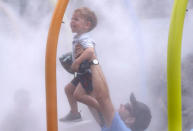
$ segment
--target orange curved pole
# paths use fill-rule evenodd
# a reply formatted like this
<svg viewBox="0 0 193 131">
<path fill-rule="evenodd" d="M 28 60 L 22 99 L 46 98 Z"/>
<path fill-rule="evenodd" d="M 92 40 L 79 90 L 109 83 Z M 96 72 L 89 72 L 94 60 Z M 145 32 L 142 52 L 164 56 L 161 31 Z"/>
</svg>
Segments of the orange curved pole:
<svg viewBox="0 0 193 131">
<path fill-rule="evenodd" d="M 46 51 L 45 66 L 45 73 L 46 91 L 46 101 L 47 119 L 47 131 L 56 131 L 58 130 L 57 115 L 57 99 L 56 80 L 56 57 L 58 38 L 62 21 L 64 14 L 65 11 L 68 4 L 69 0 L 58 0 L 52 19 L 49 30 L 48 34 Z"/>
</svg>

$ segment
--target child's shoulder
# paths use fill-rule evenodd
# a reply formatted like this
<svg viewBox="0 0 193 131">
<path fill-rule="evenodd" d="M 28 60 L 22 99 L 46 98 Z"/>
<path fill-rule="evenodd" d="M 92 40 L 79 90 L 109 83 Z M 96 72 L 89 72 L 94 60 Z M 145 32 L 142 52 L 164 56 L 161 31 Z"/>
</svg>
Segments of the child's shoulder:
<svg viewBox="0 0 193 131">
<path fill-rule="evenodd" d="M 95 44 L 95 41 L 92 39 L 88 33 L 84 33 L 86 34 L 82 34 L 79 39 L 79 43 L 83 45 L 83 46 L 88 44 L 93 45 Z"/>
<path fill-rule="evenodd" d="M 79 36 L 79 40 L 84 40 L 91 39 L 91 37 L 90 33 L 86 32 L 88 33 L 84 33 Z"/>
</svg>

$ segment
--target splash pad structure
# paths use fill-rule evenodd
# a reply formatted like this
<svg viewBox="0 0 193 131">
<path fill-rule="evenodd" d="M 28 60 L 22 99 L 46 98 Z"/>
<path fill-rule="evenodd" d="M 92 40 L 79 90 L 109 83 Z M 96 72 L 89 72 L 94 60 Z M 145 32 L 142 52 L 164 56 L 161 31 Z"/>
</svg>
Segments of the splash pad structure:
<svg viewBox="0 0 193 131">
<path fill-rule="evenodd" d="M 57 3 L 56 8 L 54 12 L 54 14 L 52 18 L 52 22 L 50 27 L 48 36 L 46 54 L 46 95 L 47 113 L 47 130 L 50 131 L 56 131 L 58 130 L 57 123 L 57 105 L 56 86 L 56 55 L 58 38 L 59 32 L 64 14 L 65 11 L 69 1 L 67 0 L 59 0 Z"/>
<path fill-rule="evenodd" d="M 167 73 L 168 93 L 168 130 L 171 131 L 182 131 L 182 119 L 181 96 L 181 46 L 182 36 L 184 21 L 186 10 L 187 5 L 188 1 L 186 0 L 175 0 L 171 22 L 169 35 L 168 44 L 168 50 L 167 69 Z"/>
<path fill-rule="evenodd" d="M 168 104 L 169 122 L 168 126 L 170 131 L 176 130 L 177 131 L 181 131 L 181 94 L 180 89 L 181 85 L 180 80 L 181 82 L 180 68 L 181 60 L 180 56 L 181 52 L 180 50 L 182 35 L 184 17 L 185 11 L 187 4 L 187 0 L 185 1 L 179 0 L 175 0 L 172 21 L 171 23 L 168 49 Z M 56 54 L 58 37 L 60 28 L 62 21 L 63 16 L 69 1 L 67 0 L 58 0 L 54 13 L 48 36 L 47 44 L 46 61 L 46 87 L 47 109 L 47 130 L 50 131 L 57 131 L 57 106 L 56 85 Z M 177 28 L 177 24 L 173 24 L 177 21 L 178 21 L 180 25 L 181 26 Z M 177 41 L 173 41 L 173 37 L 177 37 L 180 38 L 175 40 Z M 176 68 L 173 68 L 174 64 L 176 64 L 177 62 Z M 175 77 L 178 76 L 177 83 Z M 176 59 L 172 58 L 177 55 Z M 175 99 L 175 106 L 173 103 Z M 172 73 L 176 71 L 176 74 Z M 177 42 L 178 46 L 175 45 Z M 180 34 L 175 34 L 178 33 Z M 171 60 L 173 59 L 174 61 Z M 173 89 L 176 88 L 178 89 Z"/>
</svg>

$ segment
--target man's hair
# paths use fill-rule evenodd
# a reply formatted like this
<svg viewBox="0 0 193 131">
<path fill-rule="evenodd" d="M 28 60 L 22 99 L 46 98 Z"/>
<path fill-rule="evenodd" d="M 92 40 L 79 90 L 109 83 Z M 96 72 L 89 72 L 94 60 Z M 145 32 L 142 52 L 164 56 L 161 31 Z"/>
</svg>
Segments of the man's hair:
<svg viewBox="0 0 193 131">
<path fill-rule="evenodd" d="M 88 31 L 90 31 L 96 27 L 97 23 L 97 18 L 94 12 L 90 10 L 90 9 L 86 7 L 81 7 L 83 8 L 79 8 L 75 10 L 75 13 L 80 13 L 81 17 L 87 21 L 91 23 L 91 25 Z"/>
<path fill-rule="evenodd" d="M 130 127 L 132 130 L 133 131 L 142 131 L 146 129 L 149 125 L 152 117 L 151 114 L 151 112 L 148 106 L 145 104 L 141 102 L 137 101 L 133 93 L 130 96 L 130 100 L 132 107 L 132 114 L 134 118 L 135 116 L 135 121 L 133 125 Z"/>
</svg>

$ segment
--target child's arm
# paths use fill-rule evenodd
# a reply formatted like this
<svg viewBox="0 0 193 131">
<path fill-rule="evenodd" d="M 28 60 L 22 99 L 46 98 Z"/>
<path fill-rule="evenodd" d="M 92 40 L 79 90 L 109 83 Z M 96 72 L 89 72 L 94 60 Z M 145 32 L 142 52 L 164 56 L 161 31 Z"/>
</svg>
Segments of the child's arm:
<svg viewBox="0 0 193 131">
<path fill-rule="evenodd" d="M 94 52 L 94 48 L 93 47 L 90 47 L 86 48 L 81 54 L 80 52 L 80 56 L 76 59 L 74 61 L 71 67 L 73 71 L 76 71 L 74 72 L 78 71 L 79 67 L 82 62 L 86 60 L 91 59 L 91 57 L 92 57 Z"/>
</svg>

